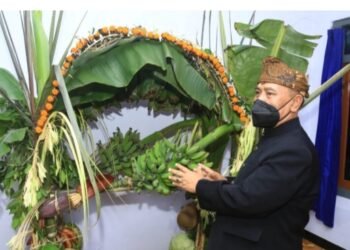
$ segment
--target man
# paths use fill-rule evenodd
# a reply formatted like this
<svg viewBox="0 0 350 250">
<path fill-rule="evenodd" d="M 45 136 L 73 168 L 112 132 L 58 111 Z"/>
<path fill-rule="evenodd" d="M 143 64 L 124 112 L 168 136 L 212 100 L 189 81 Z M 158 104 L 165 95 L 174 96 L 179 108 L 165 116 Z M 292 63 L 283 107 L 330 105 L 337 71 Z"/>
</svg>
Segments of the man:
<svg viewBox="0 0 350 250">
<path fill-rule="evenodd" d="M 302 73 L 290 68 L 278 58 L 268 57 L 263 61 L 263 69 L 256 90 L 256 96 L 252 111 L 253 125 L 264 128 L 264 132 L 256 148 L 244 163 L 235 181 L 231 183 L 218 173 L 202 165 L 198 166 L 196 170 L 192 171 L 178 164 L 176 169 L 172 169 L 170 178 L 175 186 L 189 192 L 196 193 L 201 208 L 216 212 L 216 220 L 212 226 L 209 238 L 208 249 L 213 250 L 238 249 L 293 250 L 302 248 L 303 230 L 309 219 L 309 212 L 318 193 L 318 162 L 314 146 L 301 126 L 298 117 L 298 111 L 303 103 L 304 97 L 308 97 L 308 86 L 306 77 Z"/>
</svg>

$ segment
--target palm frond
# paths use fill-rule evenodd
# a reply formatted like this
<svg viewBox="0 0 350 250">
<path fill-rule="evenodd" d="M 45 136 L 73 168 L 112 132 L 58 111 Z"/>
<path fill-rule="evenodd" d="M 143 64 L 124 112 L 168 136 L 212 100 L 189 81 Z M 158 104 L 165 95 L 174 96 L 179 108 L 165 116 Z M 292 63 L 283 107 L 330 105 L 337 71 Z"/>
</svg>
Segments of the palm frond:
<svg viewBox="0 0 350 250">
<path fill-rule="evenodd" d="M 54 34 L 53 37 L 52 43 L 50 43 L 50 47 L 49 52 L 50 50 L 50 65 L 52 65 L 56 49 L 58 39 L 61 28 L 62 21 L 63 17 L 63 11 L 60 11 L 56 27 L 55 28 L 53 34 Z"/>
<path fill-rule="evenodd" d="M 205 24 L 206 16 L 206 12 L 205 10 L 203 11 L 202 24 L 201 38 L 201 42 L 200 45 L 202 49 L 203 47 L 204 36 Z"/>
<path fill-rule="evenodd" d="M 63 54 L 61 59 L 59 63 L 59 65 L 62 65 L 68 52 L 70 47 L 74 40 L 77 33 L 80 28 L 81 25 L 87 14 L 87 11 L 86 11 L 83 16 L 73 35 L 72 38 Z"/>
<path fill-rule="evenodd" d="M 49 41 L 49 46 L 51 52 L 51 48 L 53 43 L 53 39 L 55 31 L 56 14 L 56 11 L 53 11 L 52 13 L 50 26 Z"/>
<path fill-rule="evenodd" d="M 208 32 L 209 34 L 208 33 L 209 38 L 208 36 L 209 46 L 210 51 L 211 49 L 211 20 L 212 12 L 210 9 L 209 13 L 208 24 Z"/>
<path fill-rule="evenodd" d="M 49 44 L 47 36 L 43 26 L 42 19 L 42 11 L 32 11 L 31 14 L 31 22 L 33 31 L 32 36 L 32 49 L 33 53 L 34 65 L 33 63 L 35 76 L 36 81 L 37 95 L 39 99 L 42 94 L 44 87 L 48 80 L 50 73 L 50 57 Z"/>
<path fill-rule="evenodd" d="M 230 42 L 231 46 L 233 43 L 233 39 L 232 26 L 231 15 L 231 11 L 229 11 L 229 26 L 230 38 Z"/>
<path fill-rule="evenodd" d="M 7 23 L 5 16 L 3 12 L 4 11 L 0 11 L 0 25 L 2 29 L 5 40 L 14 66 L 20 85 L 23 91 L 25 97 L 27 101 L 28 108 L 30 108 L 29 95 L 29 91 L 27 85 L 21 65 L 18 56 L 16 49 L 14 45 L 12 37 L 9 29 Z"/>
<path fill-rule="evenodd" d="M 218 50 L 217 52 L 218 48 L 218 26 L 216 29 L 215 45 L 215 53 L 217 56 L 218 52 L 217 54 Z"/>
<path fill-rule="evenodd" d="M 93 170 L 91 165 L 97 168 L 90 157 L 84 145 L 83 140 L 82 134 L 79 128 L 76 116 L 66 87 L 65 82 L 60 70 L 59 66 L 54 65 L 54 70 L 57 81 L 58 79 L 60 91 L 63 98 L 72 129 L 72 132 L 76 138 L 77 142 L 77 146 L 82 157 L 84 163 L 85 169 L 87 172 L 94 190 L 95 194 L 97 213 L 97 219 L 100 215 L 100 210 L 101 204 L 100 195 L 97 186 Z M 83 192 L 83 200 L 85 233 L 87 229 L 88 215 L 87 191 Z M 86 183 L 82 183 L 81 179 L 81 185 L 86 185 Z"/>
<path fill-rule="evenodd" d="M 227 48 L 226 33 L 226 29 L 225 31 L 223 16 L 222 11 L 219 11 L 219 20 L 220 34 L 221 46 L 223 59 L 224 65 L 227 69 L 227 61 L 228 63 L 227 54 L 225 52 L 226 46 Z"/>
<path fill-rule="evenodd" d="M 29 89 L 29 90 L 30 112 L 32 117 L 32 120 L 34 120 L 35 108 L 35 102 L 34 98 L 35 96 L 34 83 L 34 79 L 33 75 L 34 73 L 33 66 L 32 61 L 33 63 L 33 53 L 32 32 L 32 28 L 31 23 L 30 12 L 28 11 L 24 11 L 24 30 L 25 38 L 24 36 L 25 44 L 25 48 L 27 64 L 28 73 Z"/>
<path fill-rule="evenodd" d="M 27 214 L 16 235 L 11 238 L 11 239 L 7 244 L 10 249 L 15 249 L 13 250 L 20 249 L 25 249 L 26 247 L 26 240 L 28 237 L 32 232 L 31 225 L 32 227 L 32 222 L 35 218 L 38 212 L 39 207 L 41 206 L 44 201 L 44 199 L 42 202 L 38 203 L 32 208 L 30 210 Z"/>
<path fill-rule="evenodd" d="M 249 25 L 253 24 L 255 19 L 255 15 L 256 11 L 254 10 L 251 16 L 249 21 Z M 240 42 L 240 45 L 243 45 L 245 38 L 245 36 L 243 36 Z M 252 43 L 252 39 L 250 39 L 250 46 Z"/>
</svg>

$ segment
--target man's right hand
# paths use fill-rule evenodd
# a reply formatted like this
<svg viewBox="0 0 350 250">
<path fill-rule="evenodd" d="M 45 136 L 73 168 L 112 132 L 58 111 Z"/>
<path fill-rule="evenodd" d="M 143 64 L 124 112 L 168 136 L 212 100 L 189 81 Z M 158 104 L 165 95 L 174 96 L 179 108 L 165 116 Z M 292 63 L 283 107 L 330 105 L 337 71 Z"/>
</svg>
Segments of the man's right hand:
<svg viewBox="0 0 350 250">
<path fill-rule="evenodd" d="M 203 178 L 214 181 L 222 180 L 226 180 L 226 178 L 224 176 L 217 172 L 204 165 L 200 163 L 200 164 L 196 165 L 198 166 L 194 169 L 195 172 L 200 173 L 203 177 Z"/>
</svg>

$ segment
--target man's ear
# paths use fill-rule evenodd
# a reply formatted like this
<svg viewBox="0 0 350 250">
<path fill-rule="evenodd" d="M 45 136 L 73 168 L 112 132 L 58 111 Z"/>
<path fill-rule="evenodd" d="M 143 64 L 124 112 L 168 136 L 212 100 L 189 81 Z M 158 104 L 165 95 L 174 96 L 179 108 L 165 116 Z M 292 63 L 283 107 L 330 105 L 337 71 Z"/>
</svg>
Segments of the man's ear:
<svg viewBox="0 0 350 250">
<path fill-rule="evenodd" d="M 294 99 L 291 109 L 292 112 L 298 112 L 303 104 L 304 100 L 304 97 L 301 95 L 297 94 L 294 98 Z"/>
</svg>

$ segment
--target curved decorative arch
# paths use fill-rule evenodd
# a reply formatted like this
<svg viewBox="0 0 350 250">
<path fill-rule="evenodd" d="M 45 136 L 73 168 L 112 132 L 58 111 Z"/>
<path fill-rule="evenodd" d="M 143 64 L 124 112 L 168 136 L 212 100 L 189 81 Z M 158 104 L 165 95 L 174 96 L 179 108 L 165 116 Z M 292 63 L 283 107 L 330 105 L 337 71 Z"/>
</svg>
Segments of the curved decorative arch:
<svg viewBox="0 0 350 250">
<path fill-rule="evenodd" d="M 235 112 L 243 123 L 248 121 L 247 112 L 241 99 L 237 93 L 232 81 L 226 73 L 223 65 L 214 55 L 195 46 L 189 42 L 175 37 L 167 33 L 158 34 L 153 32 L 147 32 L 145 28 L 137 27 L 130 30 L 126 27 L 111 26 L 102 28 L 86 38 L 81 38 L 71 50 L 61 67 L 61 72 L 65 79 L 68 91 L 72 93 L 73 105 L 77 106 L 95 101 L 104 101 L 112 98 L 115 93 L 107 91 L 103 93 L 103 87 L 124 88 L 128 87 L 136 75 L 143 71 L 145 80 L 151 80 L 162 81 L 174 88 L 181 96 L 194 100 L 204 107 L 221 115 L 221 119 L 227 123 L 231 122 L 233 114 Z M 49 96 L 42 107 L 49 113 L 52 109 L 48 103 L 53 103 L 54 99 Z M 50 94 L 55 96 L 58 81 L 52 80 L 53 89 Z M 77 93 L 81 93 L 81 89 L 85 91 L 85 97 L 75 98 Z M 37 127 L 37 131 L 41 131 L 45 123 L 40 122 Z M 100 86 L 100 92 L 95 87 Z M 38 120 L 42 119 L 38 115 Z M 95 90 L 93 94 L 91 89 Z"/>
</svg>

